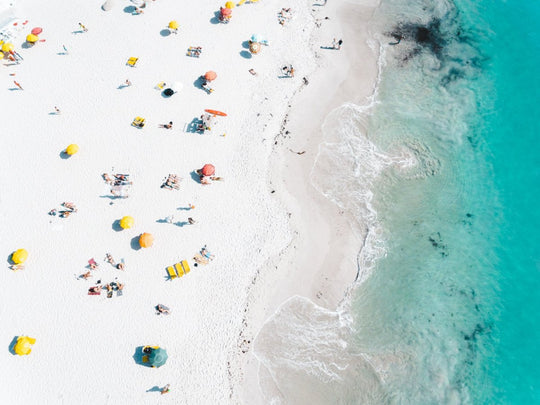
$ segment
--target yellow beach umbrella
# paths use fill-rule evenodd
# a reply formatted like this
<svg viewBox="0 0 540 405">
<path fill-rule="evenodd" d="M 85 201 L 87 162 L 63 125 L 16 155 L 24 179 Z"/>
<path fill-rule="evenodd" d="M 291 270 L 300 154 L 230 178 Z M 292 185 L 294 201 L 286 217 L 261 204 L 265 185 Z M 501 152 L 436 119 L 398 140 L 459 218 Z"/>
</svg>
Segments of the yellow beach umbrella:
<svg viewBox="0 0 540 405">
<path fill-rule="evenodd" d="M 0 52 L 0 59 L 1 61 L 4 57 L 4 53 L 2 52 Z"/>
<path fill-rule="evenodd" d="M 131 228 L 134 224 L 134 218 L 130 216 L 124 216 L 120 221 L 120 226 L 122 229 L 126 229 Z"/>
<path fill-rule="evenodd" d="M 179 25 L 177 21 L 175 20 L 171 21 L 170 21 L 168 25 L 168 28 L 173 29 L 175 30 L 179 28 Z"/>
<path fill-rule="evenodd" d="M 33 34 L 29 34 L 28 36 L 27 34 L 26 41 L 29 43 L 35 43 L 39 40 L 38 36 L 37 36 Z"/>
<path fill-rule="evenodd" d="M 153 235 L 149 233 L 144 233 L 140 235 L 139 239 L 139 243 L 141 247 L 145 248 L 150 247 L 153 245 L 154 239 Z"/>
<path fill-rule="evenodd" d="M 227 1 L 225 4 L 225 8 L 232 9 L 235 7 L 235 3 L 231 1 Z"/>
<path fill-rule="evenodd" d="M 71 155 L 69 156 L 76 154 L 79 150 L 79 146 L 76 144 L 71 144 L 65 149 L 66 154 Z"/>
<path fill-rule="evenodd" d="M 32 346 L 36 341 L 36 339 L 31 337 L 23 336 L 21 337 L 18 337 L 17 342 L 14 347 L 14 350 L 16 354 L 21 355 L 26 355 L 30 354 Z"/>
<path fill-rule="evenodd" d="M 27 260 L 28 256 L 28 252 L 24 249 L 18 249 L 12 254 L 12 258 L 11 260 L 16 264 L 20 264 L 24 263 Z"/>
<path fill-rule="evenodd" d="M 4 43 L 2 46 L 1 50 L 5 53 L 9 52 L 14 50 L 14 45 L 11 43 Z"/>
</svg>

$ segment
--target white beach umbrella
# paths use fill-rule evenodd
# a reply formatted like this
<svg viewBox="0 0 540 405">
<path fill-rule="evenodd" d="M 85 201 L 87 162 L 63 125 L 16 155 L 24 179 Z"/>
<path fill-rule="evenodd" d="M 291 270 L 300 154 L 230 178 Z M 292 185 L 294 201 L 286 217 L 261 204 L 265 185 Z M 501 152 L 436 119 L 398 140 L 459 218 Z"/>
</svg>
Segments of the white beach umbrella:
<svg viewBox="0 0 540 405">
<path fill-rule="evenodd" d="M 103 3 L 102 8 L 104 11 L 108 11 L 112 9 L 113 8 L 115 4 L 114 5 L 114 0 L 107 0 Z"/>
<path fill-rule="evenodd" d="M 171 87 L 171 88 L 175 93 L 181 91 L 183 87 L 183 85 L 182 83 L 177 81 L 176 83 L 175 81 Z"/>
</svg>

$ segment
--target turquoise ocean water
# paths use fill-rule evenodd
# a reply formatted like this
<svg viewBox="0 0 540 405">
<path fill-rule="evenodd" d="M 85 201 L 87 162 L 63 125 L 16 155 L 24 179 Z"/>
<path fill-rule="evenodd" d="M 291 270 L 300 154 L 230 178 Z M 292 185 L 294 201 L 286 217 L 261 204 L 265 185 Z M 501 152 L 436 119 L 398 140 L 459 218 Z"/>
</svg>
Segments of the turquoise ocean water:
<svg viewBox="0 0 540 405">
<path fill-rule="evenodd" d="M 329 114 L 324 125 L 325 142 L 313 173 L 320 191 L 356 217 L 359 230 L 370 229 L 360 256 L 360 280 L 338 312 L 328 312 L 299 297 L 289 300 L 261 331 L 255 343 L 255 352 L 262 364 L 261 385 L 267 397 L 278 403 L 393 404 L 540 404 L 540 291 L 539 234 L 540 161 L 536 141 L 539 124 L 540 2 L 470 0 L 440 1 L 383 0 L 373 19 L 374 32 L 386 32 L 380 43 L 401 42 L 383 48 L 383 69 L 374 105 L 366 106 L 346 105 Z M 344 175 L 342 167 L 352 167 L 351 172 Z"/>
</svg>

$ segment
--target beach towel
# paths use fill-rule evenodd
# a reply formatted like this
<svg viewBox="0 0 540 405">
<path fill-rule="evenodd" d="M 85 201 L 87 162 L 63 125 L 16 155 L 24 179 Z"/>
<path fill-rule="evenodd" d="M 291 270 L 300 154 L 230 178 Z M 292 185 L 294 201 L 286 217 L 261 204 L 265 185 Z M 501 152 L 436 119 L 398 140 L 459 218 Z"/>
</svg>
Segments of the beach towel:
<svg viewBox="0 0 540 405">
<path fill-rule="evenodd" d="M 89 291 L 88 294 L 89 295 L 100 295 L 101 293 L 101 291 L 93 292 Z"/>
<path fill-rule="evenodd" d="M 118 289 L 117 292 L 117 296 L 122 296 L 123 294 L 123 290 Z"/>
</svg>

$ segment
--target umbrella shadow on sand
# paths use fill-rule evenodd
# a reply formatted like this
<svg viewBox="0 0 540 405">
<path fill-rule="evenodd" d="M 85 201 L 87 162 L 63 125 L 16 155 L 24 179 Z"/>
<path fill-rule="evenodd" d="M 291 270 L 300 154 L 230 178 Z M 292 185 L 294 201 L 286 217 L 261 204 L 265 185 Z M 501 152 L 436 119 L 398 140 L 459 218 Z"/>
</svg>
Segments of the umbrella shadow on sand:
<svg viewBox="0 0 540 405">
<path fill-rule="evenodd" d="M 201 184 L 200 177 L 200 176 L 195 170 L 190 173 L 192 179 L 198 183 Z"/>
<path fill-rule="evenodd" d="M 138 346 L 137 348 L 136 346 L 135 352 L 133 356 L 133 358 L 136 364 L 143 365 L 147 365 L 147 364 L 143 362 L 143 347 L 145 346 Z"/>
<path fill-rule="evenodd" d="M 210 23 L 215 25 L 220 23 L 219 18 L 221 13 L 219 12 L 221 11 L 217 11 L 214 13 L 214 17 L 209 20 Z"/>
<path fill-rule="evenodd" d="M 123 10 L 125 13 L 132 14 L 135 12 L 136 8 L 135 6 L 126 6 Z"/>
<path fill-rule="evenodd" d="M 241 56 L 246 59 L 250 59 L 252 58 L 252 54 L 248 51 L 244 50 L 243 49 L 240 53 Z"/>
<path fill-rule="evenodd" d="M 205 80 L 203 76 L 199 76 L 193 83 L 194 87 L 198 88 L 202 90 L 205 90 L 202 85 L 202 84 Z"/>
<path fill-rule="evenodd" d="M 120 220 L 115 220 L 112 225 L 112 229 L 117 232 L 119 232 L 123 230 L 123 229 L 120 225 Z"/>
<path fill-rule="evenodd" d="M 135 236 L 137 237 L 132 238 L 130 242 L 131 246 L 132 249 L 137 251 L 141 249 L 141 247 L 139 241 L 139 236 Z"/>
<path fill-rule="evenodd" d="M 11 342 L 9 346 L 9 351 L 12 355 L 16 355 L 14 348 L 17 342 L 19 336 L 15 336 Z"/>
<path fill-rule="evenodd" d="M 171 35 L 171 31 L 168 29 L 163 29 L 160 31 L 160 35 L 163 37 L 167 37 Z"/>
<path fill-rule="evenodd" d="M 64 150 L 59 153 L 59 157 L 64 160 L 66 160 L 70 158 L 71 156 L 66 153 L 65 150 Z"/>
</svg>

